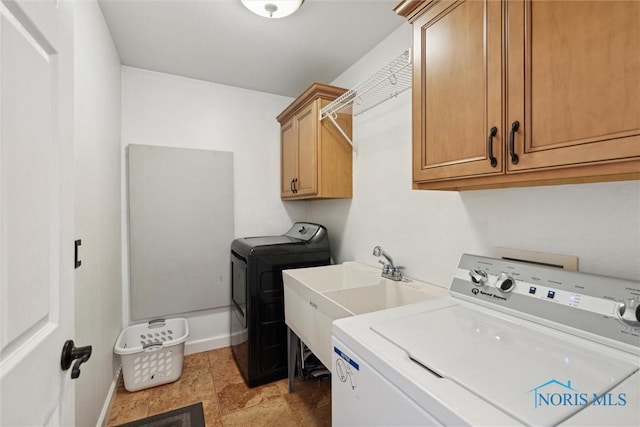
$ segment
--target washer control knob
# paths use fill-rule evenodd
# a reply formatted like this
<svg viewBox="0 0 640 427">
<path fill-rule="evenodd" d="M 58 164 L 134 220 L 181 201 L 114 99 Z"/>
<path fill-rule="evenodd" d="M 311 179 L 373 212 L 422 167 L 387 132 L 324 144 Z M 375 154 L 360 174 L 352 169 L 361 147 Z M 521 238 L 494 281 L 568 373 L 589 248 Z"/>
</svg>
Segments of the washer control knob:
<svg viewBox="0 0 640 427">
<path fill-rule="evenodd" d="M 477 286 L 481 286 L 485 284 L 488 280 L 488 276 L 486 272 L 480 269 L 473 269 L 469 271 L 469 275 L 473 284 Z"/>
<path fill-rule="evenodd" d="M 618 305 L 618 314 L 620 319 L 626 324 L 633 327 L 640 327 L 640 300 L 632 298 L 625 300 Z"/>
<path fill-rule="evenodd" d="M 516 280 L 504 273 L 501 273 L 496 281 L 495 286 L 501 291 L 505 293 L 512 291 L 515 287 L 516 284 Z"/>
</svg>

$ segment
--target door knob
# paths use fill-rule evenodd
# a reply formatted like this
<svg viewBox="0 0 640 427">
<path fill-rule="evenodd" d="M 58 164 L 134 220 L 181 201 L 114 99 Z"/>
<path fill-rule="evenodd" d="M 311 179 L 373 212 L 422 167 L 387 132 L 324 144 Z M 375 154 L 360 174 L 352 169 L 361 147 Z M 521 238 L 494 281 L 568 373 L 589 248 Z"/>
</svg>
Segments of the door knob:
<svg viewBox="0 0 640 427">
<path fill-rule="evenodd" d="M 92 351 L 92 346 L 75 347 L 73 340 L 67 340 L 63 346 L 61 358 L 61 367 L 64 371 L 68 370 L 74 360 L 76 360 L 71 371 L 71 378 L 76 380 L 80 375 L 80 365 L 85 362 L 90 358 Z"/>
</svg>

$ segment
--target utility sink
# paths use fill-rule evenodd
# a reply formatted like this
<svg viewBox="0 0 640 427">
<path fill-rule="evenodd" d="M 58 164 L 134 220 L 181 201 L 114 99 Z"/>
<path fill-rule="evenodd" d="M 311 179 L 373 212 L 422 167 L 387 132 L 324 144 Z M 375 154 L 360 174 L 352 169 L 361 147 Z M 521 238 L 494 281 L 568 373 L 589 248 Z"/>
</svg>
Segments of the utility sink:
<svg viewBox="0 0 640 427">
<path fill-rule="evenodd" d="M 283 271 L 285 303 L 285 320 L 290 330 L 303 341 L 328 369 L 332 371 L 331 360 L 331 323 L 337 319 L 448 296 L 448 289 L 406 278 L 401 281 L 394 281 L 381 277 L 381 269 L 357 262 L 347 262 L 337 265 L 287 270 Z"/>
<path fill-rule="evenodd" d="M 401 306 L 431 299 L 433 298 L 421 287 L 412 286 L 411 282 L 407 283 L 403 282 L 396 282 L 384 279 L 377 284 L 373 285 L 350 288 L 325 292 L 324 296 L 341 306 L 354 315 L 377 311 L 393 307 Z"/>
</svg>

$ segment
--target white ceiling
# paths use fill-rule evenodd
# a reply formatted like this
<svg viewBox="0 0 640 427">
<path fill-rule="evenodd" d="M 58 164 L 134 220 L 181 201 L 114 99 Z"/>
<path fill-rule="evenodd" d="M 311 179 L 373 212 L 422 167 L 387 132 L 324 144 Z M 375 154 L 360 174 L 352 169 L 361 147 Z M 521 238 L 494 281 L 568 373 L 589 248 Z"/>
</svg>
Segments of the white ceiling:
<svg viewBox="0 0 640 427">
<path fill-rule="evenodd" d="M 123 64 L 130 66 L 291 97 L 296 97 L 314 81 L 329 83 L 406 21 L 392 10 L 399 0 L 305 0 L 300 10 L 291 16 L 278 19 L 262 18 L 250 12 L 237 0 L 100 0 L 100 5 Z"/>
</svg>

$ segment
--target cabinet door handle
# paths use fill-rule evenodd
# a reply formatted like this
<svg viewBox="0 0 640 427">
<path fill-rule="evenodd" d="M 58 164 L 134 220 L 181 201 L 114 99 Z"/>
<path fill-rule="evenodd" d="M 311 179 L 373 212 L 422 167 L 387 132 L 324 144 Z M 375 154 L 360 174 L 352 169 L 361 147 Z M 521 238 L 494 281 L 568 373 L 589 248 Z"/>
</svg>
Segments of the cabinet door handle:
<svg viewBox="0 0 640 427">
<path fill-rule="evenodd" d="M 511 158 L 512 165 L 513 164 L 518 164 L 519 160 L 519 156 L 515 153 L 514 142 L 515 138 L 515 134 L 518 130 L 520 125 L 519 121 L 514 121 L 512 124 L 510 133 L 509 142 L 509 151 Z"/>
<path fill-rule="evenodd" d="M 497 159 L 494 157 L 493 152 L 493 139 L 497 133 L 498 128 L 494 126 L 490 130 L 490 132 L 487 141 L 487 151 L 491 166 L 495 168 L 497 165 Z"/>
<path fill-rule="evenodd" d="M 290 189 L 292 193 L 295 193 L 294 186 L 294 181 L 293 178 L 290 182 Z"/>
<path fill-rule="evenodd" d="M 293 189 L 294 193 L 297 193 L 298 192 L 297 185 L 296 185 L 298 180 L 299 179 L 295 178 L 293 180 Z"/>
</svg>

